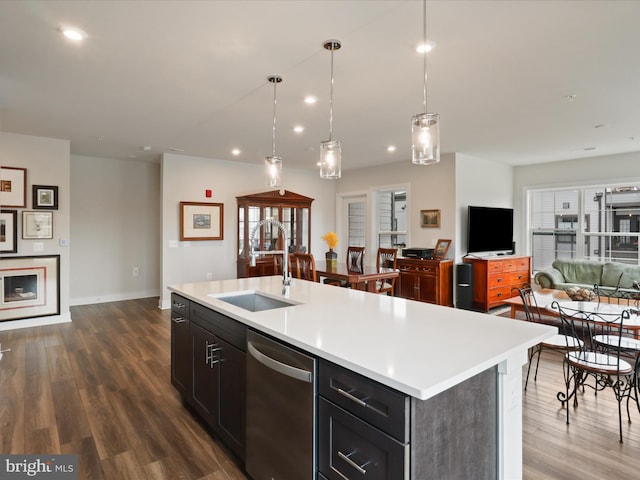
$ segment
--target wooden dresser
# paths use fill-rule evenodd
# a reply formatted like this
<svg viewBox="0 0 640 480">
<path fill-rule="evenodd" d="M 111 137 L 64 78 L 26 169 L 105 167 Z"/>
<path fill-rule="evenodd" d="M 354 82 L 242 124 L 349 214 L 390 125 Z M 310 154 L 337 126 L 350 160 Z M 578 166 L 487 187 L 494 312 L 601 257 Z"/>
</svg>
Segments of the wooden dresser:
<svg viewBox="0 0 640 480">
<path fill-rule="evenodd" d="M 531 267 L 531 258 L 527 256 L 504 256 L 487 258 L 465 257 L 463 262 L 473 265 L 473 307 L 485 312 L 492 308 L 501 305 L 504 300 L 516 296 L 511 292 L 514 287 L 520 288 L 525 284 L 530 283 Z"/>
<path fill-rule="evenodd" d="M 397 260 L 397 267 L 400 272 L 399 277 L 399 286 L 397 296 L 404 298 L 453 307 L 453 291 L 452 282 L 453 260 L 428 260 L 400 257 Z"/>
</svg>

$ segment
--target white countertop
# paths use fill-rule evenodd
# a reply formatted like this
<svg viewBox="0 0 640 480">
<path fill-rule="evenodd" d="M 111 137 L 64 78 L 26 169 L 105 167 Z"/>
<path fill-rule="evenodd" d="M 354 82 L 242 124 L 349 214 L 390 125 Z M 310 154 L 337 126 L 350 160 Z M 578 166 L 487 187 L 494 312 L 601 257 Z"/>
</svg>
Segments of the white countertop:
<svg viewBox="0 0 640 480">
<path fill-rule="evenodd" d="M 282 300 L 282 276 L 273 276 L 171 285 L 169 290 L 309 352 L 424 401 L 557 333 L 555 327 L 484 314 L 301 280 L 294 280 L 289 290 L 288 299 L 299 304 L 293 306 L 252 313 L 209 295 L 242 291 L 256 291 Z"/>
</svg>

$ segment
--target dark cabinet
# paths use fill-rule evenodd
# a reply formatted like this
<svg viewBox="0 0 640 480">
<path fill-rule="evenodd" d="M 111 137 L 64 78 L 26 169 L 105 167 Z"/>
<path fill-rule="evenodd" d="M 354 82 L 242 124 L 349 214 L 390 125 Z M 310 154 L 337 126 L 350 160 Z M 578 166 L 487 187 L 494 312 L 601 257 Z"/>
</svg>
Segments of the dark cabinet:
<svg viewBox="0 0 640 480">
<path fill-rule="evenodd" d="M 398 297 L 453 307 L 453 291 L 452 280 L 453 260 L 427 260 L 408 258 L 397 258 L 397 267 L 400 272 L 399 278 Z"/>
<path fill-rule="evenodd" d="M 191 390 L 191 381 L 192 377 L 191 372 L 191 340 L 189 330 L 190 325 L 189 318 L 189 300 L 176 294 L 172 294 L 171 303 L 171 383 L 183 396 L 188 394 Z"/>
<path fill-rule="evenodd" d="M 188 322 L 174 322 L 174 312 L 172 308 L 172 383 L 181 394 L 183 398 L 212 430 L 243 461 L 245 454 L 246 390 L 246 327 L 239 322 L 180 297 L 178 304 L 187 301 Z"/>
<path fill-rule="evenodd" d="M 337 480 L 351 479 L 396 480 L 466 479 L 471 478 L 498 479 L 497 431 L 496 421 L 498 410 L 497 385 L 497 368 L 493 367 L 427 400 L 416 399 L 328 361 L 322 359 L 319 363 L 318 438 L 318 479 Z"/>
</svg>

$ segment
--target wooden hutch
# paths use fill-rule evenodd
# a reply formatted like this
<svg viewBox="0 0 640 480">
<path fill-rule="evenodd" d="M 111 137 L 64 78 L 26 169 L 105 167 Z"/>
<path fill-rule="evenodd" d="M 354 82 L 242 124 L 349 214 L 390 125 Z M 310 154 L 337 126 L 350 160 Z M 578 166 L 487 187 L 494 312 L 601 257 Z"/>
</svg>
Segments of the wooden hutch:
<svg viewBox="0 0 640 480">
<path fill-rule="evenodd" d="M 275 190 L 266 192 L 237 197 L 238 219 L 238 245 L 237 278 L 272 275 L 276 274 L 275 268 L 274 255 L 281 256 L 283 251 L 287 253 L 310 253 L 311 223 L 311 204 L 314 199 L 286 190 Z M 267 223 L 255 232 L 254 245 L 254 251 L 268 251 L 273 253 L 257 255 L 255 268 L 250 266 L 250 235 L 252 231 L 259 222 L 268 218 L 272 218 L 281 222 L 286 228 L 289 244 L 284 246 L 284 240 L 278 227 L 272 224 Z"/>
</svg>

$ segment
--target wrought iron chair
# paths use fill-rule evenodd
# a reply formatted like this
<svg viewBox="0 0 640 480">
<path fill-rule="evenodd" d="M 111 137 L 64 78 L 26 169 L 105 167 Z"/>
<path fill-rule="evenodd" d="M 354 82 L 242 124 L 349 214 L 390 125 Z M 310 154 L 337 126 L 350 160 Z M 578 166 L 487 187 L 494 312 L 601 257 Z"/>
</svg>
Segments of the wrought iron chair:
<svg viewBox="0 0 640 480">
<path fill-rule="evenodd" d="M 561 333 L 554 336 L 542 342 L 530 349 L 528 366 L 524 389 L 526 392 L 533 359 L 536 357 L 536 366 L 534 374 L 534 381 L 536 383 L 539 364 L 540 356 L 544 349 L 565 353 L 570 350 L 575 350 L 581 347 L 583 342 L 578 337 L 572 336 L 567 336 L 565 331 L 561 329 Z M 528 284 L 521 288 L 514 287 L 511 293 L 518 293 L 522 301 L 525 314 L 526 320 L 533 323 L 544 323 L 541 318 L 540 311 L 532 288 Z"/>
<path fill-rule="evenodd" d="M 558 392 L 557 397 L 564 408 L 566 403 L 567 414 L 566 423 L 569 424 L 569 401 L 572 397 L 574 409 L 578 404 L 577 392 L 586 386 L 592 388 L 596 393 L 608 387 L 612 388 L 618 404 L 619 428 L 619 441 L 623 444 L 622 427 L 622 401 L 626 398 L 627 419 L 631 422 L 629 411 L 629 402 L 632 398 L 640 408 L 636 383 L 636 373 L 637 363 L 627 357 L 622 342 L 623 322 L 629 319 L 629 312 L 625 310 L 615 314 L 593 313 L 566 307 L 554 302 L 552 307 L 559 312 L 561 321 L 565 329 L 573 335 L 582 334 L 584 341 L 580 349 L 566 353 L 564 358 L 565 376 L 565 391 Z M 610 343 L 598 343 L 597 337 L 616 339 Z M 594 380 L 593 384 L 587 383 L 590 378 Z"/>
<path fill-rule="evenodd" d="M 391 268 L 396 269 L 396 263 L 397 249 L 391 248 L 378 248 L 376 263 L 377 270 L 379 273 L 381 268 Z M 376 293 L 394 296 L 396 278 L 385 280 L 380 280 L 376 282 Z"/>
<path fill-rule="evenodd" d="M 605 300 L 609 303 L 616 303 L 622 305 L 626 305 L 637 311 L 636 313 L 640 313 L 640 285 L 638 281 L 634 280 L 631 283 L 631 288 L 622 288 L 621 283 L 624 272 L 619 275 L 616 287 L 603 286 L 598 284 L 594 284 L 594 291 L 597 296 L 599 303 Z"/>
<path fill-rule="evenodd" d="M 293 277 L 316 282 L 318 282 L 314 258 L 312 254 L 297 253 L 295 254 L 289 254 L 289 263 L 291 266 L 291 272 Z"/>
</svg>

